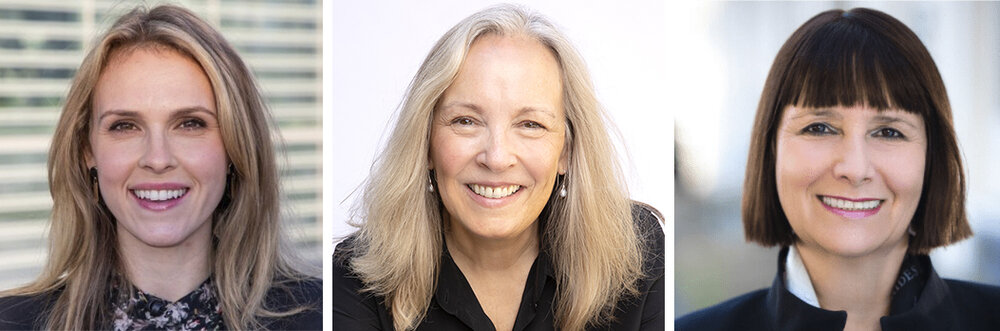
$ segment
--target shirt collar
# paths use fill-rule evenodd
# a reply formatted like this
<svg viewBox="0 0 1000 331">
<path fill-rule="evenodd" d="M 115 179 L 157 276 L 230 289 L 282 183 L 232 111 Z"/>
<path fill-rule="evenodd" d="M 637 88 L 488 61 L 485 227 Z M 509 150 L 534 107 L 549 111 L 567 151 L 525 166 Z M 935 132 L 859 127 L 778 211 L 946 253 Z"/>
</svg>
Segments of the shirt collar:
<svg viewBox="0 0 1000 331">
<path fill-rule="evenodd" d="M 950 295 L 946 284 L 935 272 L 927 255 L 908 256 L 903 261 L 890 305 L 890 315 L 881 318 L 882 330 L 936 330 L 947 329 L 953 318 L 953 312 L 947 303 Z M 788 261 L 789 247 L 784 247 L 779 254 L 778 263 L 778 273 L 767 295 L 768 320 L 780 330 L 843 330 L 846 323 L 847 313 L 843 311 L 831 311 L 812 306 L 791 292 L 785 281 L 788 270 L 785 262 Z"/>
<path fill-rule="evenodd" d="M 444 311 L 456 317 L 465 324 L 477 330 L 488 329 L 493 329 L 492 323 L 484 312 L 467 279 L 455 263 L 445 243 L 443 246 L 434 299 Z M 528 280 L 525 285 L 524 295 L 530 296 L 532 306 L 537 306 L 545 291 L 548 282 L 553 282 L 550 286 L 554 286 L 555 275 L 550 256 L 545 248 L 541 248 L 528 274 Z M 521 329 L 528 323 L 535 318 L 535 309 L 530 309 L 525 306 L 527 298 L 522 298 L 522 304 L 519 309 L 515 322 L 514 330 Z"/>
<path fill-rule="evenodd" d="M 785 261 L 786 268 L 785 277 L 786 284 L 789 291 L 798 298 L 814 307 L 820 308 L 820 306 L 808 272 L 795 246 L 791 245 L 788 251 L 787 257 Z"/>
</svg>

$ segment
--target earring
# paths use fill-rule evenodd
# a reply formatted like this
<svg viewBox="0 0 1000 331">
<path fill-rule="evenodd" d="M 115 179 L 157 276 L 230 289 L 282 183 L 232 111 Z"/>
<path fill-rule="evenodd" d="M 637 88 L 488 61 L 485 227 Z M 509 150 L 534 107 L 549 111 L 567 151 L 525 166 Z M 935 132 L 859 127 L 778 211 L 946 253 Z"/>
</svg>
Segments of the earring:
<svg viewBox="0 0 1000 331">
<path fill-rule="evenodd" d="M 435 190 L 432 180 L 433 175 L 433 171 L 430 171 L 429 174 L 428 178 L 428 182 L 427 191 L 431 193 L 433 193 Z"/>
<path fill-rule="evenodd" d="M 231 198 L 232 196 L 233 185 L 232 183 L 236 175 L 235 167 L 234 167 L 233 163 L 229 163 L 227 171 L 227 178 L 225 194 L 227 198 Z"/>
<path fill-rule="evenodd" d="M 915 236 L 917 234 L 915 230 L 913 229 L 912 225 L 910 225 L 907 230 L 909 235 L 911 236 Z"/>
<path fill-rule="evenodd" d="M 568 193 L 567 192 L 565 180 L 565 175 L 562 176 L 562 177 L 559 193 L 560 197 L 563 198 L 567 197 Z"/>
<path fill-rule="evenodd" d="M 89 170 L 90 180 L 91 178 L 93 192 L 94 196 L 94 201 L 95 203 L 99 203 L 100 199 L 99 191 L 99 187 L 96 167 L 91 167 Z"/>
</svg>

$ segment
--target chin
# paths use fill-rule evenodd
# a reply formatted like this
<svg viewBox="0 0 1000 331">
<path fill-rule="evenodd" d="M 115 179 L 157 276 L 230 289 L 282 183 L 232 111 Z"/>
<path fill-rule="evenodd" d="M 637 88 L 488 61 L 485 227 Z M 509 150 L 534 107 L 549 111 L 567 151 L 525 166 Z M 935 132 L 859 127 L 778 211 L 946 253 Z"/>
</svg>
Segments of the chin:
<svg viewBox="0 0 1000 331">
<path fill-rule="evenodd" d="M 491 239 L 501 239 L 510 238 L 520 234 L 517 225 L 512 222 L 498 219 L 497 220 L 485 219 L 476 222 L 470 230 L 474 234 L 481 237 Z"/>
<path fill-rule="evenodd" d="M 882 249 L 888 247 L 882 242 L 878 242 L 873 238 L 867 238 L 863 236 L 841 236 L 838 238 L 830 238 L 819 242 L 819 246 L 825 251 L 834 255 L 846 258 L 855 258 L 869 256 L 873 254 L 887 254 L 889 251 Z"/>
<path fill-rule="evenodd" d="M 124 235 L 130 236 L 140 243 L 150 247 L 161 248 L 168 248 L 182 245 L 197 233 L 200 227 L 211 223 L 210 222 L 197 227 L 192 227 L 179 224 L 146 224 L 135 227 L 120 226 L 118 231 L 122 231 Z"/>
</svg>

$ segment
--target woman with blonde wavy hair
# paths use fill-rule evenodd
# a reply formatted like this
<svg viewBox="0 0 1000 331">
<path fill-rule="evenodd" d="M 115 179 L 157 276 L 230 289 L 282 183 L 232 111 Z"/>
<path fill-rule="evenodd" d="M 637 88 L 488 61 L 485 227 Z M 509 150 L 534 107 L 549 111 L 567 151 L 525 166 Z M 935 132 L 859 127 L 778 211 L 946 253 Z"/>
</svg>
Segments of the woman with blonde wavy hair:
<svg viewBox="0 0 1000 331">
<path fill-rule="evenodd" d="M 339 245 L 334 256 L 334 328 L 347 330 L 478 329 L 518 330 L 527 329 L 663 329 L 663 236 L 655 209 L 630 201 L 608 132 L 608 121 L 597 101 L 583 61 L 562 34 L 546 18 L 520 7 L 502 5 L 483 10 L 458 23 L 437 42 L 412 81 L 387 145 L 373 167 L 356 210 L 355 225 L 360 229 Z"/>
<path fill-rule="evenodd" d="M 29 285 L 5 292 L 0 300 L 0 329 L 279 329 L 320 329 L 321 284 L 297 270 L 282 243 L 279 210 L 279 184 L 268 109 L 249 69 L 219 32 L 187 10 L 174 6 L 161 6 L 148 10 L 139 7 L 118 19 L 85 57 L 73 81 L 51 145 L 48 166 L 52 205 L 49 258 L 40 276 Z"/>
</svg>

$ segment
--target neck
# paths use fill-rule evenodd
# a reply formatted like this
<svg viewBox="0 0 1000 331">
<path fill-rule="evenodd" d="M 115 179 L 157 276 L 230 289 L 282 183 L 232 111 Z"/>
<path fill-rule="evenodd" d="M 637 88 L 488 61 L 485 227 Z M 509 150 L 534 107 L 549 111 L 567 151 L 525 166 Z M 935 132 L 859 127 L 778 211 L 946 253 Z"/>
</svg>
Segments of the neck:
<svg viewBox="0 0 1000 331">
<path fill-rule="evenodd" d="M 180 244 L 168 247 L 154 247 L 144 243 L 129 233 L 119 225 L 118 230 L 119 251 L 123 259 L 123 264 L 128 280 L 139 289 L 143 291 L 172 302 L 178 300 L 198 287 L 210 275 L 212 246 L 211 241 L 211 221 L 205 223 Z"/>
<path fill-rule="evenodd" d="M 482 271 L 505 271 L 520 265 L 527 261 L 528 267 L 533 262 L 539 251 L 538 226 L 537 221 L 516 235 L 505 238 L 487 238 L 475 235 L 454 221 L 449 220 L 449 230 L 445 234 L 448 250 L 456 262 L 462 269 L 471 268 Z"/>
<path fill-rule="evenodd" d="M 880 317 L 888 315 L 892 288 L 907 250 L 907 241 L 903 240 L 900 245 L 887 248 L 862 256 L 847 257 L 829 252 L 812 245 L 797 243 L 796 247 L 808 272 L 820 305 L 824 309 L 836 311 L 841 310 L 848 312 L 848 318 L 845 330 L 880 330 Z"/>
</svg>

